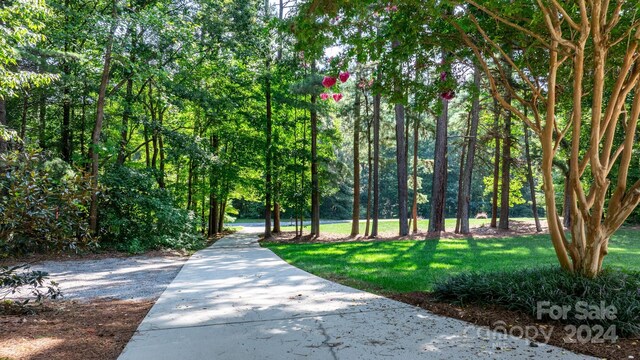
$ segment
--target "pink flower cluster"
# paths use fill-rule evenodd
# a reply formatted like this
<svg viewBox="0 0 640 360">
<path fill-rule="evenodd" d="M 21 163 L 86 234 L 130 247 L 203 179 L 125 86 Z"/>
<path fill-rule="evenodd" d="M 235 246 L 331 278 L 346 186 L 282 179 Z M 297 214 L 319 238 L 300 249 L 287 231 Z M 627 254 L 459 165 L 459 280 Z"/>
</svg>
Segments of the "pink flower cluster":
<svg viewBox="0 0 640 360">
<path fill-rule="evenodd" d="M 374 80 L 373 78 L 369 80 L 368 81 L 364 79 L 361 79 L 358 85 L 359 88 L 361 89 L 370 88 L 373 84 Z"/>
<path fill-rule="evenodd" d="M 392 5 L 390 4 L 385 7 L 385 11 L 390 12 L 394 12 L 398 11 L 398 7 L 396 5 Z"/>
<path fill-rule="evenodd" d="M 448 101 L 452 100 L 455 96 L 455 92 L 452 90 L 448 90 L 440 94 L 441 98 Z"/>
<path fill-rule="evenodd" d="M 441 93 L 440 96 L 443 100 L 449 101 L 453 99 L 455 96 L 455 92 L 451 89 L 447 89 Z M 440 75 L 440 80 L 441 82 L 445 82 L 447 78 L 447 72 L 441 72 Z"/>
<path fill-rule="evenodd" d="M 325 76 L 322 81 L 322 85 L 326 88 L 330 88 L 336 85 L 338 78 L 343 84 L 349 79 L 350 75 L 348 71 L 343 71 L 345 72 L 340 72 L 337 78 L 330 76 Z M 341 100 L 344 96 L 340 93 L 336 93 L 332 95 L 328 93 L 323 93 L 319 95 L 322 100 L 327 100 L 331 97 L 337 102 Z"/>
</svg>

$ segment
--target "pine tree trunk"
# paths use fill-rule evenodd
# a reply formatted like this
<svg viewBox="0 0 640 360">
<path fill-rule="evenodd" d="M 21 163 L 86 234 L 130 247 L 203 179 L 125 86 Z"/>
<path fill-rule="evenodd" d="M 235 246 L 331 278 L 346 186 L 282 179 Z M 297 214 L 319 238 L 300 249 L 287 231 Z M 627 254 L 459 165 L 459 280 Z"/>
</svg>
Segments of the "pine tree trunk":
<svg viewBox="0 0 640 360">
<path fill-rule="evenodd" d="M 319 174 L 317 146 L 318 128 L 318 119 L 316 107 L 317 96 L 314 92 L 311 96 L 311 158 L 312 156 L 311 171 L 312 182 L 311 191 L 312 191 L 311 198 L 311 237 L 317 237 L 320 235 L 320 231 L 319 227 L 320 223 L 319 205 L 320 201 L 319 186 Z M 315 72 L 315 64 L 313 64 L 312 71 Z"/>
<path fill-rule="evenodd" d="M 71 145 L 70 122 L 71 104 L 69 87 L 65 85 L 63 89 L 63 115 L 61 127 L 61 135 L 60 146 L 61 156 L 64 161 L 71 164 Z M 68 73 L 68 70 L 64 71 Z"/>
<path fill-rule="evenodd" d="M 462 197 L 463 200 L 460 214 L 461 222 L 460 229 L 460 233 L 465 234 L 469 234 L 470 230 L 469 225 L 469 217 L 470 201 L 471 185 L 473 174 L 473 169 L 475 157 L 477 138 L 477 134 L 480 115 L 480 91 L 482 71 L 476 64 L 474 70 L 474 83 L 475 91 L 473 97 L 470 127 L 468 137 L 468 143 L 467 154 L 463 176 Z"/>
<path fill-rule="evenodd" d="M 157 136 L 158 141 L 159 153 L 159 167 L 158 180 L 159 188 L 163 189 L 166 187 L 165 180 L 165 157 L 163 139 L 162 131 L 163 127 L 163 121 L 164 115 L 166 108 L 159 111 L 159 125 L 160 129 Z"/>
<path fill-rule="evenodd" d="M 274 208 L 273 212 L 274 216 L 274 221 L 273 230 L 272 232 L 277 234 L 281 233 L 281 222 L 280 211 L 281 213 L 280 205 L 278 201 L 274 201 Z"/>
<path fill-rule="evenodd" d="M 509 230 L 510 196 L 510 181 L 511 153 L 511 120 L 512 115 L 510 111 L 507 111 L 504 118 L 504 129 L 502 149 L 502 168 L 501 175 L 502 179 L 501 183 L 500 202 L 500 216 L 498 228 L 504 230 Z M 504 96 L 509 104 L 510 102 L 510 95 Z"/>
<path fill-rule="evenodd" d="M 106 96 L 106 92 L 109 80 L 109 74 L 111 66 L 111 57 L 114 34 L 117 27 L 116 20 L 117 13 L 116 0 L 113 0 L 112 16 L 113 21 L 107 41 L 100 87 L 99 88 L 96 111 L 96 120 L 92 134 L 92 143 L 90 151 L 91 163 L 91 201 L 89 214 L 90 220 L 89 228 L 94 237 L 98 232 L 98 206 L 99 178 L 99 157 L 98 150 L 100 143 L 100 137 L 104 116 L 104 111 Z"/>
<path fill-rule="evenodd" d="M 120 141 L 116 163 L 119 165 L 123 165 L 125 161 L 126 150 L 128 142 L 128 131 L 129 119 L 132 113 L 133 91 L 133 79 L 131 78 L 131 74 L 126 74 L 129 78 L 127 81 L 125 99 L 121 126 Z"/>
<path fill-rule="evenodd" d="M 190 211 L 191 207 L 193 199 L 193 191 L 194 169 L 194 164 L 193 159 L 189 159 L 188 169 L 187 190 L 187 202 L 186 209 Z"/>
<path fill-rule="evenodd" d="M 429 225 L 429 230 L 430 236 L 439 236 L 441 232 L 445 231 L 445 204 L 447 184 L 447 138 L 448 116 L 448 101 L 442 98 L 442 114 L 437 118 L 434 163 L 434 167 L 431 198 L 431 209 Z M 445 54 L 442 58 L 446 58 Z"/>
<path fill-rule="evenodd" d="M 143 124 L 143 132 L 145 144 L 145 163 L 147 168 L 151 168 L 150 148 L 150 144 L 148 127 L 145 122 L 145 124 Z"/>
<path fill-rule="evenodd" d="M 372 183 L 373 179 L 372 168 L 373 159 L 372 152 L 372 142 L 371 135 L 372 119 L 369 118 L 369 111 L 368 98 L 365 92 L 365 108 L 366 116 L 368 120 L 367 129 L 367 144 L 368 148 L 367 153 L 368 178 L 367 185 L 367 197 L 366 220 L 366 224 L 364 236 L 367 237 L 369 236 L 371 221 L 372 192 Z"/>
<path fill-rule="evenodd" d="M 500 136 L 499 127 L 500 109 L 497 100 L 494 100 L 494 128 L 493 128 L 495 139 L 494 167 L 493 176 L 492 211 L 491 218 L 490 227 L 495 228 L 497 227 L 498 205 L 498 201 L 500 169 Z"/>
<path fill-rule="evenodd" d="M 152 145 L 153 151 L 151 161 L 151 168 L 156 171 L 157 167 L 158 147 L 158 129 L 156 109 L 154 104 L 153 97 L 153 91 L 152 82 L 149 82 L 149 101 L 148 108 L 150 113 L 151 123 L 153 127 L 151 134 Z"/>
<path fill-rule="evenodd" d="M 408 222 L 407 201 L 408 197 L 407 170 L 407 158 L 405 142 L 405 116 L 404 105 L 400 104 L 396 104 L 395 107 L 396 131 L 396 151 L 397 173 L 398 195 L 399 217 L 399 236 L 407 236 L 409 232 Z"/>
<path fill-rule="evenodd" d="M 62 68 L 63 72 L 63 94 L 62 98 L 63 106 L 63 117 L 61 127 L 61 140 L 60 144 L 61 156 L 64 161 L 70 164 L 72 155 L 71 152 L 70 118 L 70 112 L 71 104 L 70 91 L 68 83 L 70 74 L 70 70 L 66 59 L 63 59 L 63 64 Z M 64 43 L 64 47 L 63 49 L 66 54 L 69 50 L 68 41 L 65 37 Z M 65 0 L 64 4 L 67 8 L 69 5 L 69 0 Z M 63 20 L 67 21 L 67 15 L 65 15 Z"/>
<path fill-rule="evenodd" d="M 381 96 L 379 93 L 374 96 L 373 113 L 373 191 L 373 204 L 372 213 L 373 217 L 372 226 L 370 237 L 374 238 L 378 236 L 379 206 L 379 175 L 380 153 L 380 138 Z M 381 76 L 379 72 L 377 81 L 380 82 Z"/>
<path fill-rule="evenodd" d="M 224 226 L 224 220 L 226 211 L 226 207 L 227 201 L 225 197 L 225 200 L 220 203 L 219 213 L 218 222 L 218 228 L 217 226 L 218 233 L 222 233 Z"/>
<path fill-rule="evenodd" d="M 301 172 L 300 191 L 301 195 L 298 202 L 300 219 L 300 236 L 302 236 L 304 231 L 304 222 L 305 214 L 304 210 L 306 207 L 305 203 L 306 193 L 305 189 L 306 179 L 305 175 L 307 167 L 306 162 L 306 156 L 301 157 L 301 165 L 302 169 L 305 169 Z M 303 138 L 302 145 L 303 153 L 307 151 L 305 145 L 307 142 L 307 119 L 311 117 L 311 110 L 309 110 L 309 116 L 303 116 Z"/>
<path fill-rule="evenodd" d="M 457 205 L 456 216 L 456 222 L 455 226 L 454 233 L 460 233 L 461 221 L 461 215 L 463 204 L 463 176 L 465 165 L 465 161 L 467 142 L 468 135 L 470 124 L 470 115 L 467 121 L 465 139 L 463 140 L 460 159 L 459 168 Z"/>
<path fill-rule="evenodd" d="M 420 118 L 417 114 L 414 120 L 414 124 L 413 155 L 413 199 L 412 210 L 413 226 L 412 232 L 417 234 L 418 228 L 417 224 L 418 220 L 418 187 L 417 183 L 418 179 L 417 174 L 418 159 L 419 141 L 419 126 Z"/>
<path fill-rule="evenodd" d="M 86 109 L 87 105 L 86 96 L 87 88 L 85 83 L 85 91 L 82 96 L 81 116 L 80 133 L 80 151 L 83 159 L 87 158 L 86 157 L 85 141 L 86 125 Z"/>
<path fill-rule="evenodd" d="M 39 126 L 38 137 L 39 147 L 44 151 L 46 147 L 46 96 L 44 92 L 40 97 L 39 102 Z M 83 105 L 84 107 L 84 102 Z"/>
<path fill-rule="evenodd" d="M 218 202 L 215 195 L 210 191 L 209 198 L 209 219 L 208 236 L 211 237 L 215 236 L 218 232 Z M 210 176 L 210 185 L 212 189 L 214 188 L 213 184 L 214 180 L 213 181 L 213 176 Z"/>
<path fill-rule="evenodd" d="M 7 122 L 6 101 L 2 98 L 0 98 L 0 126 L 5 126 L 6 128 Z M 1 137 L 0 138 L 0 153 L 3 153 L 7 151 L 8 147 L 8 145 L 6 141 Z"/>
<path fill-rule="evenodd" d="M 535 188 L 532 170 L 530 151 L 529 133 L 529 129 L 525 127 L 524 131 L 525 149 L 525 154 L 527 165 L 527 180 L 528 180 L 531 197 L 531 201 L 532 211 L 534 217 L 536 229 L 537 232 L 541 232 L 542 230 L 539 218 L 535 193 Z"/>
<path fill-rule="evenodd" d="M 265 88 L 266 106 L 266 138 L 265 161 L 265 228 L 264 235 L 265 239 L 272 237 L 271 219 L 272 197 L 273 186 L 272 181 L 272 118 L 271 97 L 270 66 L 270 61 L 267 59 L 266 66 Z"/>
<path fill-rule="evenodd" d="M 28 106 L 29 105 L 28 101 L 29 97 L 25 94 L 24 98 L 23 99 L 23 104 L 21 118 L 21 128 L 19 136 L 23 141 L 25 140 L 27 124 Z"/>
<path fill-rule="evenodd" d="M 360 204 L 360 164 L 359 159 L 360 155 L 359 153 L 360 131 L 360 93 L 357 88 L 359 81 L 355 81 L 356 85 L 354 109 L 353 147 L 353 204 L 351 237 L 355 237 L 359 235 Z"/>
</svg>

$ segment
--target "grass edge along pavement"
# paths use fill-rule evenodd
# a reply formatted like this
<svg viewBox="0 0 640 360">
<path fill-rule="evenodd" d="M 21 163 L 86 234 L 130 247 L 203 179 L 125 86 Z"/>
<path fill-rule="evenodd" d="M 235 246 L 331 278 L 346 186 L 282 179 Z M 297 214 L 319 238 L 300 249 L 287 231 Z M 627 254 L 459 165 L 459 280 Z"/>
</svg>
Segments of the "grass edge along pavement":
<svg viewBox="0 0 640 360">
<path fill-rule="evenodd" d="M 488 305 L 477 301 L 469 306 L 461 307 L 453 302 L 435 302 L 434 286 L 453 278 L 458 274 L 466 275 L 471 273 L 488 274 L 501 272 L 507 276 L 516 272 L 559 271 L 556 256 L 548 235 L 530 235 L 526 236 L 480 239 L 449 239 L 402 241 L 315 243 L 307 244 L 288 244 L 263 242 L 262 246 L 269 248 L 287 262 L 313 274 L 356 288 L 375 293 L 418 306 L 439 314 L 456 318 L 499 331 L 501 326 L 496 327 L 495 319 L 508 319 L 524 326 L 530 326 L 543 331 L 551 326 L 556 328 L 550 343 L 574 351 L 603 358 L 640 358 L 640 337 L 621 338 L 615 343 L 569 343 L 566 339 L 571 333 L 565 331 L 563 324 L 556 321 L 540 321 L 527 310 L 512 310 L 492 304 Z M 640 266 L 636 260 L 640 252 L 640 244 L 637 240 L 640 231 L 622 228 L 612 237 L 609 254 L 605 259 L 606 273 L 620 271 L 624 274 L 639 274 Z M 615 305 L 631 315 L 640 313 L 640 309 L 634 308 L 637 298 L 624 310 L 624 303 Z M 536 342 L 545 340 L 535 337 Z M 571 300 L 571 295 L 564 294 Z"/>
<path fill-rule="evenodd" d="M 545 286 L 549 291 L 542 296 L 575 303 L 578 298 L 567 298 L 570 294 L 551 289 L 562 283 L 565 288 L 573 286 L 573 292 L 586 291 L 588 284 L 573 281 L 556 273 L 557 263 L 555 252 L 547 235 L 530 235 L 506 238 L 486 239 L 448 239 L 404 241 L 315 243 L 309 244 L 282 244 L 266 242 L 262 244 L 289 263 L 313 274 L 368 291 L 384 294 L 419 292 L 432 292 L 450 281 L 452 288 L 457 281 L 460 291 L 467 290 L 467 295 L 460 294 L 460 302 L 482 302 L 509 305 L 510 300 L 528 304 L 517 309 L 525 311 L 530 308 L 532 298 L 536 296 L 536 286 Z M 638 230 L 622 229 L 613 236 L 609 247 L 610 253 L 605 259 L 605 265 L 608 269 L 603 275 L 613 280 L 625 276 L 627 282 L 640 284 L 640 265 L 636 260 L 640 252 L 640 243 L 634 239 L 640 234 Z M 516 294 L 509 294 L 509 287 L 502 287 L 495 299 L 489 297 L 489 293 L 496 291 L 500 281 L 489 282 L 492 278 L 504 280 L 503 284 L 517 284 L 509 278 L 519 278 L 529 287 Z M 637 292 L 635 301 L 625 304 L 616 302 L 621 311 L 640 313 L 640 292 Z M 592 286 L 591 291 L 603 292 L 605 288 L 603 282 Z M 624 326 L 623 334 L 634 333 L 633 327 Z M 614 286 L 608 290 L 614 298 L 619 287 Z M 537 279 L 526 282 L 523 273 Z M 470 296 L 475 291 L 485 296 Z M 477 280 L 479 289 L 474 289 L 473 285 Z M 495 288 L 483 289 L 489 283 Z M 588 301 L 594 301 L 597 297 L 591 296 Z M 449 299 L 456 298 L 453 292 Z M 535 276 L 536 272 L 546 276 Z M 527 290 L 532 294 L 527 298 Z M 613 298 L 606 298 L 611 303 Z"/>
</svg>

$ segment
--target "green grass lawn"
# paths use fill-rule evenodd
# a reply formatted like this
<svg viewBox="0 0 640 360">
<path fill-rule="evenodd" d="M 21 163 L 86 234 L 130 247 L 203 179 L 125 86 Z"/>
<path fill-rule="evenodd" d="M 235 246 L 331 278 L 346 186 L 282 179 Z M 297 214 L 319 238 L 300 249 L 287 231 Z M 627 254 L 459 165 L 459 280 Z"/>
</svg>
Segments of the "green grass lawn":
<svg viewBox="0 0 640 360">
<path fill-rule="evenodd" d="M 344 223 L 322 224 L 320 226 L 321 233 L 341 234 L 346 235 L 351 234 L 351 222 Z M 390 232 L 397 232 L 399 227 L 398 220 L 396 219 L 385 219 L 379 221 L 379 233 Z M 470 219 L 470 226 L 475 227 L 473 226 L 489 225 L 491 219 Z M 456 219 L 445 219 L 445 229 L 454 231 Z M 428 220 L 419 220 L 418 225 L 419 229 L 426 230 L 428 227 Z M 283 226 L 282 231 L 294 231 L 296 227 L 292 226 Z M 360 223 L 360 233 L 364 234 L 366 222 L 362 221 Z M 526 218 L 515 218 L 514 220 L 533 220 Z M 311 226 L 305 226 L 305 230 L 309 230 Z M 283 224 L 288 224 L 288 222 L 283 222 Z"/>
<path fill-rule="evenodd" d="M 334 234 L 347 235 L 351 233 L 351 222 L 327 224 L 321 224 L 321 232 Z M 381 219 L 379 222 L 379 232 L 381 233 L 398 231 L 398 219 Z M 240 226 L 245 223 L 263 223 L 265 219 L 237 219 L 232 223 L 225 224 L 228 226 L 233 227 Z M 473 226 L 489 225 L 491 219 L 470 219 L 470 226 L 475 227 Z M 295 226 L 284 226 L 290 224 L 290 220 L 286 219 L 281 222 L 283 231 L 295 231 Z M 452 232 L 455 227 L 455 219 L 445 219 L 445 227 Z M 419 229 L 424 230 L 428 229 L 428 220 L 419 220 L 418 225 Z M 364 234 L 366 222 L 362 221 L 360 223 L 360 230 L 361 234 Z M 534 220 L 531 218 L 515 218 L 511 220 Z M 310 231 L 310 225 L 305 226 L 305 230 Z"/>
<path fill-rule="evenodd" d="M 301 244 L 263 244 L 291 264 L 319 276 L 334 279 L 351 286 L 365 290 L 376 292 L 393 292 L 430 291 L 435 280 L 466 271 L 489 271 L 502 270 L 506 271 L 528 267 L 557 265 L 557 259 L 548 235 L 534 235 L 510 238 L 490 239 L 452 239 L 380 242 L 360 242 Z M 640 263 L 638 259 L 640 255 L 640 231 L 636 230 L 622 229 L 612 238 L 609 249 L 610 253 L 605 259 L 605 266 L 640 271 Z"/>
<path fill-rule="evenodd" d="M 255 219 L 248 218 L 250 219 L 237 219 L 233 222 L 232 223 L 228 223 L 228 225 L 233 226 L 234 224 L 253 223 L 262 223 L 266 220 L 262 219 L 254 218 Z"/>
</svg>

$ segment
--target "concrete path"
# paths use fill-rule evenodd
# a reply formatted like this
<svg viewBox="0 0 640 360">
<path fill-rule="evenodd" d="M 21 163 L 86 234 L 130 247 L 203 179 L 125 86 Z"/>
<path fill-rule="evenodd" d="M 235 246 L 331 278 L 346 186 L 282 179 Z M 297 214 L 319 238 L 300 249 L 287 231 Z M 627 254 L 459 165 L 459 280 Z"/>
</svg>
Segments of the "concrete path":
<svg viewBox="0 0 640 360">
<path fill-rule="evenodd" d="M 166 359 L 243 359 L 438 359 L 507 358 L 585 359 L 564 350 L 542 344 L 533 348 L 528 341 L 503 335 L 457 320 L 439 316 L 418 308 L 334 283 L 307 273 L 286 263 L 268 249 L 260 248 L 256 241 L 256 234 L 247 229 L 219 241 L 213 246 L 197 253 L 187 262 L 150 311 L 121 355 L 119 360 Z"/>
</svg>

